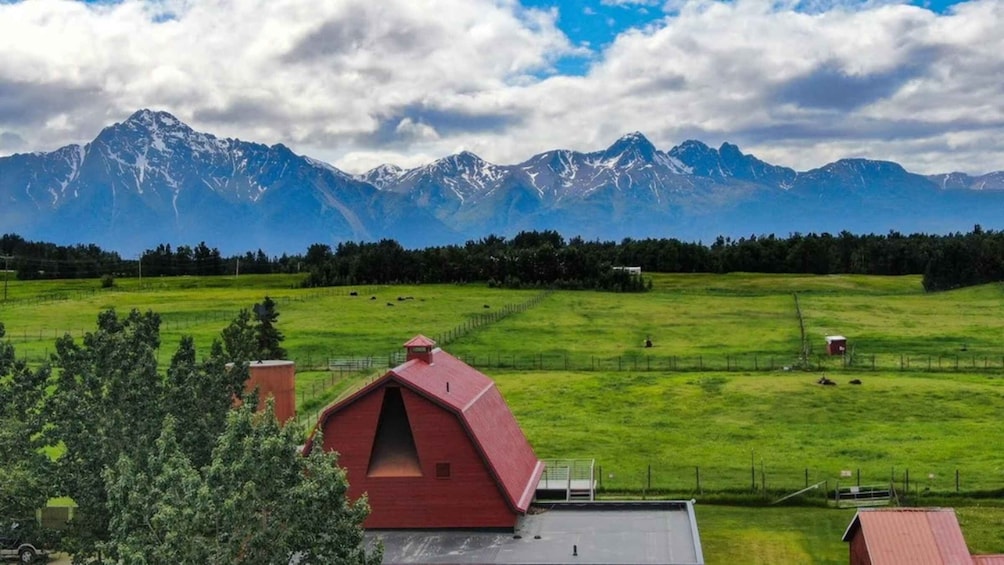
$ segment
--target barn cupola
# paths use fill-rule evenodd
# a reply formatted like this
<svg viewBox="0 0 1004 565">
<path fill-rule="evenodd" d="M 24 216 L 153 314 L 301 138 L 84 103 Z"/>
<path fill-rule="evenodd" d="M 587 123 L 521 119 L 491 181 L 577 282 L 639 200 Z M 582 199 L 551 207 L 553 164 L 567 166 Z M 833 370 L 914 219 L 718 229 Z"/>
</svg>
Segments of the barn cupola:
<svg viewBox="0 0 1004 565">
<path fill-rule="evenodd" d="M 419 334 L 404 344 L 406 351 L 406 360 L 409 361 L 415 359 L 421 360 L 428 364 L 432 364 L 433 360 L 433 352 L 436 342 L 423 335 Z"/>
</svg>

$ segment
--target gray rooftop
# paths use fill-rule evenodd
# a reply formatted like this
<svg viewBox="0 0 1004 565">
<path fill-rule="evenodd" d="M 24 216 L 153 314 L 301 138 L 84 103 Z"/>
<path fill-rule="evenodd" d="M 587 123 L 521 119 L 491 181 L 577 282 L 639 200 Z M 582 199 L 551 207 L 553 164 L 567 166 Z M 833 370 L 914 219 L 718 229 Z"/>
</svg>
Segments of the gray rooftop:
<svg viewBox="0 0 1004 565">
<path fill-rule="evenodd" d="M 514 532 L 438 530 L 385 530 L 368 532 L 369 538 L 381 540 L 384 546 L 384 564 L 403 563 L 455 564 L 468 563 L 521 564 L 646 564 L 701 565 L 704 563 L 692 502 L 667 502 L 614 502 L 558 503 L 546 506 L 536 506 L 520 522 Z"/>
</svg>

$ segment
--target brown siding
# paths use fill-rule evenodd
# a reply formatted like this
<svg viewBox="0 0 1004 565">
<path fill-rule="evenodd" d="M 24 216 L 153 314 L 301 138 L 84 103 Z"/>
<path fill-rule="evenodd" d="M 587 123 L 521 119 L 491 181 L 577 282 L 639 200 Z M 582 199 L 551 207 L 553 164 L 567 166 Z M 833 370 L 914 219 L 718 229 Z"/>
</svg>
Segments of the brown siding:
<svg viewBox="0 0 1004 565">
<path fill-rule="evenodd" d="M 259 390 L 259 410 L 263 410 L 269 397 L 274 397 L 274 408 L 277 421 L 283 423 L 296 416 L 295 407 L 295 366 L 293 362 L 267 362 L 263 364 L 256 364 L 252 362 L 249 366 L 250 377 L 245 384 L 245 391 L 251 391 L 257 386 Z"/>
<path fill-rule="evenodd" d="M 423 473 L 423 477 L 367 477 L 366 473 L 383 395 L 382 386 L 329 416 L 324 427 L 324 448 L 340 452 L 340 463 L 348 472 L 350 498 L 355 498 L 366 492 L 372 513 L 363 526 L 369 528 L 513 528 L 516 518 L 467 433 L 455 414 L 406 388 L 401 389 Z M 437 463 L 450 463 L 450 479 L 436 478 Z"/>
<path fill-rule="evenodd" d="M 863 534 L 859 527 L 850 542 L 850 565 L 871 565 L 870 557 L 868 553 Z"/>
</svg>

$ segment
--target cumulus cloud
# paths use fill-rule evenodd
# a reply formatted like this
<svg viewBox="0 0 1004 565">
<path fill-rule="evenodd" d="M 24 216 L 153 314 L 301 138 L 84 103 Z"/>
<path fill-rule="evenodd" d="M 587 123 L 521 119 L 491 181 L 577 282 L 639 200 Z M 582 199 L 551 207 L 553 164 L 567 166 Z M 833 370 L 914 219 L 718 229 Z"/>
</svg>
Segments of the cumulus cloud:
<svg viewBox="0 0 1004 565">
<path fill-rule="evenodd" d="M 526 9 L 515 0 L 338 0 L 129 0 L 91 5 L 67 0 L 35 0 L 0 5 L 0 130 L 4 136 L 0 151 L 53 149 L 69 142 L 88 142 L 102 127 L 144 107 L 168 110 L 197 129 L 267 143 L 281 143 L 356 173 L 386 161 L 406 167 L 465 148 L 497 163 L 516 163 L 539 151 L 560 147 L 590 150 L 605 146 L 627 131 L 641 130 L 663 149 L 691 137 L 714 145 L 728 140 L 773 162 L 806 169 L 847 155 L 896 160 L 917 172 L 1004 170 L 1004 61 L 998 55 L 1004 51 L 1004 1 L 970 0 L 943 14 L 896 2 L 840 0 L 671 0 L 667 2 L 603 0 L 628 7 L 663 6 L 664 16 L 623 33 L 593 56 L 583 76 L 564 76 L 557 71 L 561 58 L 584 55 L 557 27 L 557 10 Z"/>
</svg>

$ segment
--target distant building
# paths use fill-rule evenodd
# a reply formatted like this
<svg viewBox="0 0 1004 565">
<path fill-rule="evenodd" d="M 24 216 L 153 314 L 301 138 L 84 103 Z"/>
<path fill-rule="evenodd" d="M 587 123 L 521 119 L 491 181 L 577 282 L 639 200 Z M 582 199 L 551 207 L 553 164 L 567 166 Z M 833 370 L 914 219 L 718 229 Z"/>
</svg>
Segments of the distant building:
<svg viewBox="0 0 1004 565">
<path fill-rule="evenodd" d="M 831 336 L 826 336 L 827 351 L 828 355 L 845 355 L 847 348 L 847 338 L 839 335 L 835 335 Z"/>
<path fill-rule="evenodd" d="M 642 272 L 642 268 L 639 266 L 635 267 L 623 266 L 615 266 L 611 268 L 615 271 L 622 271 L 626 272 L 631 275 L 641 276 Z"/>
<path fill-rule="evenodd" d="M 844 534 L 843 540 L 849 543 L 851 565 L 1004 565 L 1004 555 L 992 555 L 974 556 L 970 554 L 954 511 L 950 509 L 891 508 L 887 509 L 862 509 L 855 515 Z"/>
</svg>

